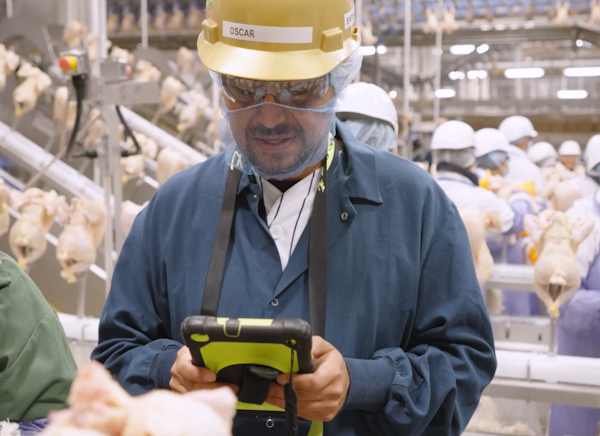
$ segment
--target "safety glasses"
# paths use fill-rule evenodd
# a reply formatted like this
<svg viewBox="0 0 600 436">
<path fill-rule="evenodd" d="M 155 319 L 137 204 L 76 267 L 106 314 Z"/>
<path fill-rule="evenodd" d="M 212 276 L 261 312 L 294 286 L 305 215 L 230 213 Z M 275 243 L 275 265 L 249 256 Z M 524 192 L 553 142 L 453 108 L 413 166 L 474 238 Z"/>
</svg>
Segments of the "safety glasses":
<svg viewBox="0 0 600 436">
<path fill-rule="evenodd" d="M 236 104 L 246 107 L 258 104 L 264 101 L 265 97 L 268 95 L 272 96 L 278 104 L 294 107 L 308 107 L 313 105 L 322 98 L 323 98 L 329 88 L 329 74 L 315 79 L 292 81 L 277 81 L 275 82 L 251 80 L 224 75 L 220 75 L 222 89 L 225 95 Z"/>
</svg>

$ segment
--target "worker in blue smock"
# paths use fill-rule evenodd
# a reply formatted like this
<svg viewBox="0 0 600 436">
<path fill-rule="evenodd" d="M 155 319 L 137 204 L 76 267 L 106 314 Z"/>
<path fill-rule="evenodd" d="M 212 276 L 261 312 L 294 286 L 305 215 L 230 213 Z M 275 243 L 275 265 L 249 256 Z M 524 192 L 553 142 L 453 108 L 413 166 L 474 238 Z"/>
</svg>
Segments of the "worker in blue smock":
<svg viewBox="0 0 600 436">
<path fill-rule="evenodd" d="M 538 209 L 534 196 L 522 188 L 516 188 L 512 191 L 510 188 L 506 200 L 514 214 L 513 227 L 502 235 L 489 237 L 487 243 L 495 263 L 525 264 L 525 253 L 523 245 L 524 216 L 537 213 Z M 498 129 L 486 128 L 475 132 L 477 165 L 479 169 L 490 171 L 491 175 L 505 176 L 508 170 L 510 157 L 510 145 L 505 137 Z M 540 313 L 539 300 L 533 292 L 527 293 L 516 291 L 503 291 L 504 313 L 508 315 L 536 315 Z"/>
<path fill-rule="evenodd" d="M 580 290 L 566 303 L 560 309 L 560 317 L 558 323 L 558 354 L 572 356 L 600 358 L 600 199 L 600 190 L 595 195 L 577 200 L 568 213 L 580 217 L 593 217 L 596 221 L 593 231 L 580 245 L 577 252 L 577 257 L 582 281 Z M 558 405 L 553 405 L 551 415 L 549 436 L 558 436 L 574 435 L 581 436 L 597 436 L 600 422 L 600 409 L 578 407 Z M 588 174 L 600 187 L 600 147 L 589 152 L 586 168 Z"/>
<path fill-rule="evenodd" d="M 306 0 L 302 2 L 217 0 L 207 3 L 207 18 L 199 42 L 200 57 L 223 94 L 223 121 L 220 128 L 227 150 L 167 180 L 136 219 L 118 260 L 110 292 L 100 322 L 99 343 L 92 355 L 109 369 L 128 392 L 137 395 L 160 387 L 182 392 L 218 387 L 214 372 L 192 365 L 189 349 L 181 344 L 181 321 L 200 312 L 213 251 L 225 249 L 216 239 L 218 226 L 229 241 L 222 270 L 218 316 L 236 318 L 300 318 L 312 322 L 310 296 L 315 288 L 311 273 L 326 268 L 325 297 L 326 320 L 323 337 L 313 336 L 314 373 L 293 376 L 302 436 L 323 423 L 321 434 L 338 436 L 403 435 L 460 436 L 473 413 L 483 389 L 492 379 L 496 365 L 491 327 L 477 283 L 467 235 L 457 211 L 431 177 L 409 161 L 358 142 L 335 118 L 337 97 L 354 78 L 361 64 L 360 37 L 353 23 L 354 4 L 351 0 Z M 236 417 L 233 435 L 285 435 L 286 420 Z M 270 386 L 267 403 L 284 408 L 284 385 L 290 378 L 283 374 Z M 325 244 L 313 245 L 312 234 L 326 217 Z M 234 202 L 229 227 L 219 226 L 222 206 Z M 314 268 L 314 250 L 324 250 L 324 263 Z"/>
</svg>

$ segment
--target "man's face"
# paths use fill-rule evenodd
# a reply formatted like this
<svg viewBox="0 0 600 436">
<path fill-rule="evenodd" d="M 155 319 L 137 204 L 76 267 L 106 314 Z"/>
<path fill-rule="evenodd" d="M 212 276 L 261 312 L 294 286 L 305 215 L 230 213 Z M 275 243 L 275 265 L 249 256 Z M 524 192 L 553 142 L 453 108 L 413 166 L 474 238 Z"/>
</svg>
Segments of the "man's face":
<svg viewBox="0 0 600 436">
<path fill-rule="evenodd" d="M 561 161 L 565 167 L 569 170 L 573 170 L 574 169 L 576 165 L 578 160 L 578 156 L 574 155 L 564 155 L 566 156 L 561 156 Z"/>
<path fill-rule="evenodd" d="M 234 112 L 228 119 L 230 127 L 237 145 L 249 158 L 253 166 L 259 170 L 262 168 L 267 169 L 269 173 L 285 174 L 296 170 L 299 162 L 305 162 L 320 144 L 314 142 L 322 142 L 324 129 L 329 131 L 333 117 L 322 113 L 301 111 L 291 107 L 285 107 L 273 104 L 260 104 L 241 111 Z M 330 86 L 325 95 L 309 107 L 322 106 L 334 97 L 334 88 Z M 228 98 L 224 97 L 226 108 L 232 110 L 244 108 Z M 264 99 L 264 103 L 276 103 L 275 99 L 268 93 Z"/>
</svg>

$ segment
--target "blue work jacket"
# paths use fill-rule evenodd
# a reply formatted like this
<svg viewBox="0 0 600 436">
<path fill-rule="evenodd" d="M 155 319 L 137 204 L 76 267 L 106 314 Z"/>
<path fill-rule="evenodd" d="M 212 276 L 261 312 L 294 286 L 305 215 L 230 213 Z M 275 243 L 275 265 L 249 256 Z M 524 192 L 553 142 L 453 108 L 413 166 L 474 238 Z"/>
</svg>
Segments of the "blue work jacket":
<svg viewBox="0 0 600 436">
<path fill-rule="evenodd" d="M 332 422 L 324 424 L 324 434 L 339 436 L 402 435 L 460 435 L 477 406 L 482 390 L 492 379 L 496 366 L 491 327 L 475 274 L 468 237 L 456 208 L 429 174 L 405 159 L 360 143 L 337 122 L 337 136 L 345 145 L 328 177 L 328 280 L 325 338 L 345 357 L 351 381 L 345 407 Z M 169 179 L 137 218 L 125 243 L 114 272 L 112 287 L 101 318 L 99 344 L 91 357 L 103 362 L 130 394 L 140 394 L 156 388 L 168 388 L 171 368 L 181 345 L 180 327 L 185 317 L 199 314 L 204 286 L 220 214 L 228 166 L 222 153 Z M 238 187 L 237 204 L 218 314 L 225 317 L 264 318 L 310 318 L 308 296 L 308 225 L 303 233 L 284 273 L 275 243 L 259 211 L 260 191 L 252 176 L 243 176 Z M 285 424 L 278 421 L 272 429 L 266 427 L 264 419 L 237 418 L 234 427 L 234 435 L 284 435 Z M 302 422 L 300 434 L 307 435 L 308 425 Z"/>
</svg>

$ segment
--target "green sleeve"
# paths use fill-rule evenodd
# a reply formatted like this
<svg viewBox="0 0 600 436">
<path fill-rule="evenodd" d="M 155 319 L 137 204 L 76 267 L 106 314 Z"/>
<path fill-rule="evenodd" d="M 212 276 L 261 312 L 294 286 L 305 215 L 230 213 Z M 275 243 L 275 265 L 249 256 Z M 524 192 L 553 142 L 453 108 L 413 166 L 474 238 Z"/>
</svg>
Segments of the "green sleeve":
<svg viewBox="0 0 600 436">
<path fill-rule="evenodd" d="M 14 260 L 4 253 L 0 253 L 0 396 L 0 421 L 7 419 L 14 421 L 31 421 L 45 417 L 50 411 L 65 408 L 67 395 L 76 371 L 76 366 L 63 330 L 57 315 L 47 302 L 35 284 L 17 265 Z"/>
</svg>

